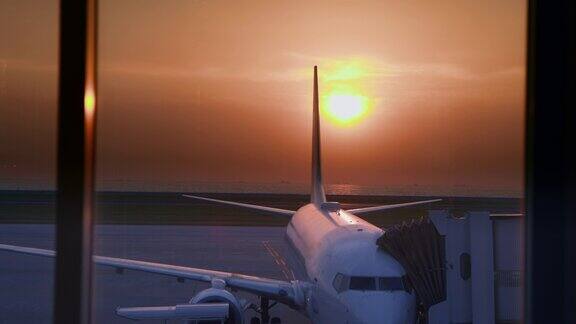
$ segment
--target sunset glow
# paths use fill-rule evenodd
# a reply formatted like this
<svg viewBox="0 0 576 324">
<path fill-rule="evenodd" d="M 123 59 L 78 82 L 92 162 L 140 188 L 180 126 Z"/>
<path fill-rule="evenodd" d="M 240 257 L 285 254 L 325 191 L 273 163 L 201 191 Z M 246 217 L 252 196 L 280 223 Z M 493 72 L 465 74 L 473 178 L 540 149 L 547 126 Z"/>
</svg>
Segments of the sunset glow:
<svg viewBox="0 0 576 324">
<path fill-rule="evenodd" d="M 298 183 L 307 191 L 309 178 L 309 147 L 313 89 L 313 66 L 318 66 L 319 90 L 326 183 L 420 190 L 438 194 L 433 188 L 469 195 L 485 193 L 495 196 L 494 189 L 521 192 L 523 175 L 526 1 L 401 1 L 379 0 L 355 1 L 197 1 L 105 0 L 99 2 L 98 96 L 88 91 L 85 98 L 85 115 L 98 114 L 98 175 L 107 189 L 126 189 L 125 180 L 148 186 L 164 185 L 176 191 L 189 184 L 240 183 L 247 188 L 226 190 L 266 191 L 255 183 Z M 0 129 L 11 136 L 0 136 L 0 184 L 15 183 L 17 178 L 54 185 L 58 81 L 58 1 L 3 1 L 0 10 Z"/>
</svg>

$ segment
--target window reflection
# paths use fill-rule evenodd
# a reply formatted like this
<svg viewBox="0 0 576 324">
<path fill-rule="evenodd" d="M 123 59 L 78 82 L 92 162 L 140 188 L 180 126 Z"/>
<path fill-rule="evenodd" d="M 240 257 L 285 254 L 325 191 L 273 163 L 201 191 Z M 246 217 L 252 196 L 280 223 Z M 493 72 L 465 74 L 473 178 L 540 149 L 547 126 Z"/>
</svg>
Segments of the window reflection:
<svg viewBox="0 0 576 324">
<path fill-rule="evenodd" d="M 48 323 L 52 320 L 54 263 L 50 258 L 26 255 L 13 251 L 14 246 L 54 250 L 54 236 L 56 174 L 56 131 L 58 63 L 58 1 L 0 1 L 0 323 Z"/>
</svg>

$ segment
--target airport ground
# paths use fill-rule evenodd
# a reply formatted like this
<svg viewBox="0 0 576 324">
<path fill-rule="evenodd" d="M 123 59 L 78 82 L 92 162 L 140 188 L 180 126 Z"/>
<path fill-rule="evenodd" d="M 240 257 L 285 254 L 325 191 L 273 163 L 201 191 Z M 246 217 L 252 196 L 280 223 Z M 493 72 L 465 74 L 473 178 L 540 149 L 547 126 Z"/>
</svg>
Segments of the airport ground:
<svg viewBox="0 0 576 324">
<path fill-rule="evenodd" d="M 280 253 L 286 248 L 281 227 L 213 226 L 166 225 L 97 225 L 95 236 L 95 252 L 102 255 L 247 274 L 285 280 L 285 275 L 277 265 L 273 256 L 268 249 L 273 249 Z M 195 294 L 204 289 L 209 288 L 207 284 L 187 280 L 182 283 L 171 277 L 126 270 L 120 275 L 112 268 L 96 266 L 93 287 L 93 322 L 112 324 L 134 323 L 134 321 L 115 316 L 116 307 L 163 306 L 187 303 Z M 52 259 L 0 251 L 0 323 L 25 323 L 30 324 L 51 323 L 54 264 Z M 0 239 L 1 243 L 50 249 L 54 247 L 54 226 L 47 224 L 0 224 Z M 283 305 L 277 305 L 271 311 L 271 315 L 282 318 L 283 323 L 309 323 L 305 317 Z M 248 293 L 237 293 L 240 297 L 256 303 L 258 298 Z M 247 320 L 256 314 L 249 309 L 246 314 Z M 165 323 L 162 321 L 147 321 L 143 323 Z M 181 323 L 181 321 L 170 321 L 167 323 Z"/>
<path fill-rule="evenodd" d="M 182 197 L 177 193 L 106 192 L 98 194 L 95 242 L 96 254 L 234 272 L 286 280 L 270 249 L 276 250 L 280 254 L 287 249 L 284 239 L 284 226 L 288 220 L 238 209 L 215 205 Z M 114 314 L 116 307 L 173 305 L 186 302 L 207 285 L 190 281 L 181 283 L 172 278 L 132 271 L 117 274 L 114 269 L 95 267 L 93 315 L 96 323 L 133 323 Z M 51 319 L 53 274 L 53 260 L 0 251 L 0 323 L 49 323 Z M 54 244 L 54 192 L 32 192 L 2 191 L 0 195 L 0 243 L 52 249 Z M 428 209 L 450 209 L 457 215 L 466 211 L 485 210 L 495 213 L 518 213 L 521 208 L 521 200 L 509 198 L 459 198 L 448 198 L 431 206 L 409 208 L 380 213 L 365 217 L 368 221 L 383 227 L 425 215 Z M 204 194 L 211 197 L 295 210 L 308 201 L 305 195 L 247 194 Z M 366 196 L 335 196 L 328 199 L 342 202 L 343 208 L 350 208 L 410 201 L 416 197 Z M 280 304 L 272 310 L 272 315 L 281 317 L 284 323 L 308 323 L 307 318 Z M 256 302 L 256 297 L 241 292 L 240 297 Z M 247 319 L 255 314 L 249 310 Z"/>
</svg>

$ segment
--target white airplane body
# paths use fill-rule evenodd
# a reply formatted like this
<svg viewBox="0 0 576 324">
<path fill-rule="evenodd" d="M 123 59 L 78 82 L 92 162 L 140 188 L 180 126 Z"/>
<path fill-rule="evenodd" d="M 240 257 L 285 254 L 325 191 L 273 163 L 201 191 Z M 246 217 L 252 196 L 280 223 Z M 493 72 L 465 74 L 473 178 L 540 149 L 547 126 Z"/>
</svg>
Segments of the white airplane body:
<svg viewBox="0 0 576 324">
<path fill-rule="evenodd" d="M 252 209 L 290 218 L 286 233 L 286 238 L 305 270 L 305 277 L 300 280 L 285 281 L 203 269 L 100 256 L 94 256 L 95 264 L 172 276 L 181 279 L 210 282 L 212 287 L 197 294 L 188 304 L 165 307 L 118 308 L 117 315 L 133 319 L 178 319 L 198 321 L 219 319 L 227 323 L 243 323 L 244 313 L 249 304 L 237 298 L 230 290 L 241 290 L 260 296 L 261 306 L 255 308 L 262 312 L 262 322 L 268 323 L 269 300 L 283 303 L 304 314 L 314 323 L 322 324 L 341 323 L 382 323 L 399 324 L 414 323 L 416 319 L 415 308 L 415 295 L 406 285 L 404 268 L 391 256 L 377 247 L 376 240 L 383 234 L 383 230 L 354 215 L 369 212 L 410 206 L 433 202 L 439 199 L 347 210 L 341 209 L 338 203 L 326 201 L 322 181 L 320 153 L 320 136 L 317 69 L 314 67 L 314 95 L 311 202 L 296 211 L 240 203 L 190 195 L 184 196 L 205 201 Z M 50 257 L 54 257 L 55 251 L 0 244 L 0 250 Z"/>
<path fill-rule="evenodd" d="M 379 251 L 375 241 L 383 234 L 382 230 L 345 211 L 326 211 L 311 204 L 301 208 L 288 225 L 287 236 L 290 241 L 303 256 L 309 278 L 314 282 L 316 290 L 308 306 L 307 315 L 315 323 L 413 323 L 415 319 L 415 300 L 414 295 L 405 290 L 402 284 L 404 271 L 398 262 L 385 252 Z M 347 278 L 360 278 L 373 281 L 373 287 L 363 287 L 367 289 L 345 289 L 337 292 L 335 284 L 337 274 Z M 393 287 L 378 287 L 378 278 L 385 278 L 399 283 Z"/>
</svg>

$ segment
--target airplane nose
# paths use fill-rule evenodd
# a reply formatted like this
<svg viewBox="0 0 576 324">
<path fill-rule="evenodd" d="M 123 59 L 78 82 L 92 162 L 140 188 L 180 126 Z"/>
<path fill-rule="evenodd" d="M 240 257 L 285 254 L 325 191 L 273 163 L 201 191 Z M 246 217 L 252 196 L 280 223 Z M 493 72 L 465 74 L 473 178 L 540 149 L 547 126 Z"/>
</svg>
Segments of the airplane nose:
<svg viewBox="0 0 576 324">
<path fill-rule="evenodd" d="M 414 324 L 416 319 L 414 297 L 407 293 L 402 293 L 398 292 L 390 295 L 377 298 L 366 298 L 361 302 L 356 310 L 355 314 L 361 323 L 366 324 Z"/>
</svg>

